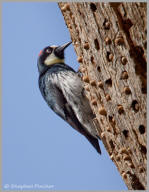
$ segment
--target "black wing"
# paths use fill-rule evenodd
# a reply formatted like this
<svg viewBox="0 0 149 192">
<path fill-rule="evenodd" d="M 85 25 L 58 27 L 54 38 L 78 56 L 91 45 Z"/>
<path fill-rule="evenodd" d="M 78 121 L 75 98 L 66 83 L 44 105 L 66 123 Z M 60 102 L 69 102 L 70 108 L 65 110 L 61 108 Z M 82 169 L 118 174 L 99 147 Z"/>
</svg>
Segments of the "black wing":
<svg viewBox="0 0 149 192">
<path fill-rule="evenodd" d="M 52 84 L 49 86 L 48 93 L 45 93 L 44 90 L 44 85 L 40 86 L 40 80 L 39 82 L 39 86 L 42 94 L 44 98 L 53 111 L 59 115 L 62 118 L 66 121 L 76 130 L 83 135 L 84 135 L 97 151 L 97 152 L 101 154 L 100 145 L 99 147 L 98 139 L 95 138 L 91 135 L 90 135 L 79 121 L 76 116 L 71 106 L 69 105 L 62 92 L 56 85 L 52 85 Z"/>
</svg>

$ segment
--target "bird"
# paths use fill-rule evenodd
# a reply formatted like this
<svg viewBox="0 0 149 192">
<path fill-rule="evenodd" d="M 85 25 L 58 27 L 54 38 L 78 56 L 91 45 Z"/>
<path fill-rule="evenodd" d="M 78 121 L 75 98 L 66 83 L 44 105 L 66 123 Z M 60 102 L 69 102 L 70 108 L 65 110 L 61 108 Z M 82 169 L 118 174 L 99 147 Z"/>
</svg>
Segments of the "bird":
<svg viewBox="0 0 149 192">
<path fill-rule="evenodd" d="M 59 46 L 48 46 L 41 50 L 38 56 L 37 63 L 39 73 L 39 77 L 38 81 L 39 87 L 41 94 L 48 105 L 54 112 L 64 120 L 73 128 L 85 137 L 91 144 L 96 150 L 101 155 L 101 151 L 99 143 L 100 138 L 96 130 L 95 125 L 93 122 L 93 118 L 95 118 L 95 114 L 93 114 L 89 101 L 85 93 L 85 89 L 84 89 L 82 80 L 78 73 L 71 67 L 65 63 L 64 58 L 64 50 L 73 42 L 69 42 Z"/>
</svg>

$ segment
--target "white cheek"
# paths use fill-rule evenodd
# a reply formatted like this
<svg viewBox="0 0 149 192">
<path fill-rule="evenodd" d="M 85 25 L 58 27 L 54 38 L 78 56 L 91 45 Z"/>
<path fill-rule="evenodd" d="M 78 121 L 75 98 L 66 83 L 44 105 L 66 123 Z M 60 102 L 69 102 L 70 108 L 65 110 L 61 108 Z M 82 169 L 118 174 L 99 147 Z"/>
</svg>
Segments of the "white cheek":
<svg viewBox="0 0 149 192">
<path fill-rule="evenodd" d="M 56 58 L 54 54 L 53 53 L 51 54 L 46 58 L 45 63 L 46 65 L 50 65 L 50 64 L 54 59 L 55 61 L 55 57 Z"/>
<path fill-rule="evenodd" d="M 46 58 L 45 63 L 45 65 L 49 66 L 50 65 L 58 63 L 64 63 L 64 59 L 61 59 L 57 57 L 52 53 Z"/>
</svg>

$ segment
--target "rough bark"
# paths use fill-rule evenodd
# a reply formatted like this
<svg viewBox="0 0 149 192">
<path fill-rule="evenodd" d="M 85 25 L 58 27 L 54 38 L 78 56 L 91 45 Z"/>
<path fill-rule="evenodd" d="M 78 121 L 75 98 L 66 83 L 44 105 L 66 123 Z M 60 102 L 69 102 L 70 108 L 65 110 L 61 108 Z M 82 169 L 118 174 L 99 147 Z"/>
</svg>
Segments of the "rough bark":
<svg viewBox="0 0 149 192">
<path fill-rule="evenodd" d="M 112 160 L 117 167 L 129 190 L 130 189 L 146 189 L 147 183 L 146 175 L 147 177 L 147 150 L 146 145 L 147 141 L 146 118 L 146 91 L 147 45 L 146 37 L 147 35 L 147 10 L 146 3 L 128 3 L 123 2 L 119 3 L 58 3 L 61 10 L 68 28 L 70 32 L 72 40 L 80 65 L 80 70 L 83 75 L 82 79 L 85 83 L 85 89 L 86 91 L 93 110 L 96 115 L 96 125 L 98 122 L 98 132 Z"/>
</svg>

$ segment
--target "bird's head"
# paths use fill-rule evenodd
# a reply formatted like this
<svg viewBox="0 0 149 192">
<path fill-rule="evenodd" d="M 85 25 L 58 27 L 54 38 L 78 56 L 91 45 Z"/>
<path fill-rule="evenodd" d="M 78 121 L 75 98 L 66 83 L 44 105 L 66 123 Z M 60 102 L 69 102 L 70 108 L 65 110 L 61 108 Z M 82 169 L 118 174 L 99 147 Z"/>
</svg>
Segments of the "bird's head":
<svg viewBox="0 0 149 192">
<path fill-rule="evenodd" d="M 38 59 L 38 67 L 39 73 L 43 73 L 46 69 L 50 67 L 51 65 L 59 63 L 64 63 L 64 50 L 73 42 L 69 42 L 61 46 L 48 46 L 44 48 L 44 49 L 40 51 Z"/>
</svg>

